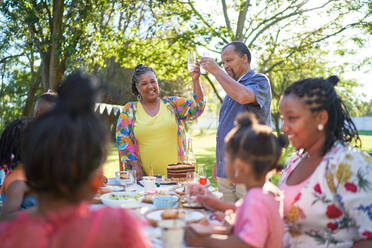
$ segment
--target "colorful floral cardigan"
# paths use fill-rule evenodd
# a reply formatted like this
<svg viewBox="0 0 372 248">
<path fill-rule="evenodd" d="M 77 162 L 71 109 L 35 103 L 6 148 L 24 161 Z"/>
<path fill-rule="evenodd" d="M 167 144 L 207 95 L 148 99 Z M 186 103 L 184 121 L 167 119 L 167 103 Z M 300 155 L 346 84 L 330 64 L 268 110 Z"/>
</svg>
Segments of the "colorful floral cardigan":
<svg viewBox="0 0 372 248">
<path fill-rule="evenodd" d="M 134 133 L 134 127 L 136 111 L 138 102 L 129 102 L 124 106 L 123 111 L 120 115 L 117 122 L 116 135 L 116 139 L 119 151 L 120 158 L 124 165 L 127 166 L 126 160 L 140 160 L 140 156 L 138 147 Z M 189 120 L 193 120 L 200 116 L 204 110 L 205 106 L 205 101 L 197 101 L 195 94 L 192 95 L 194 100 L 178 97 L 165 97 L 161 99 L 171 113 L 172 112 L 175 116 L 178 128 L 178 151 L 180 159 L 183 160 L 185 155 L 186 143 L 186 136 L 183 122 Z"/>
<path fill-rule="evenodd" d="M 372 239 L 372 161 L 370 156 L 357 150 L 351 146 L 346 146 L 337 142 L 325 156 L 311 176 L 308 182 L 295 198 L 285 218 L 287 229 L 287 234 L 284 240 L 285 247 L 335 247 L 339 248 L 348 247 L 352 247 L 354 241 L 366 239 Z M 292 171 L 299 163 L 303 157 L 296 153 L 289 158 L 283 172 L 279 182 L 279 186 L 285 182 Z"/>
</svg>

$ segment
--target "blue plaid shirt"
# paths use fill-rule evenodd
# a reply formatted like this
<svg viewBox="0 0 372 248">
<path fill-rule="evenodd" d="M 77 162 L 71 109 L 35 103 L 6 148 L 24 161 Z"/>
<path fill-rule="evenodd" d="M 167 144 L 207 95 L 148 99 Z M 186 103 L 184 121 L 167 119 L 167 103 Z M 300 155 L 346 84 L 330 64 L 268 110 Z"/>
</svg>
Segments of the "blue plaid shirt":
<svg viewBox="0 0 372 248">
<path fill-rule="evenodd" d="M 254 112 L 260 121 L 270 126 L 271 124 L 271 87 L 268 78 L 264 75 L 255 73 L 252 69 L 238 80 L 239 83 L 251 89 L 255 93 L 257 104 L 240 104 L 227 95 L 225 97 L 220 110 L 216 141 L 217 141 L 216 154 L 217 176 L 220 177 L 226 178 L 224 154 L 224 139 L 227 134 L 234 126 L 234 122 L 238 114 L 246 110 Z"/>
</svg>

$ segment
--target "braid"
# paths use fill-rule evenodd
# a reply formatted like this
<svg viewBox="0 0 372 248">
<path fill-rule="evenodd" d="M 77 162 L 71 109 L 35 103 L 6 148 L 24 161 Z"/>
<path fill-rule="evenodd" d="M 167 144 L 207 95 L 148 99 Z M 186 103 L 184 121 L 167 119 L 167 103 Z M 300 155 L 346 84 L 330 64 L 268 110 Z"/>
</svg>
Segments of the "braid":
<svg viewBox="0 0 372 248">
<path fill-rule="evenodd" d="M 138 80 L 139 76 L 146 73 L 147 72 L 152 72 L 156 75 L 154 70 L 150 67 L 147 66 L 140 63 L 135 67 L 134 72 L 132 78 L 132 93 L 137 96 L 139 96 L 140 95 L 136 87 L 139 81 Z"/>
<path fill-rule="evenodd" d="M 354 140 L 359 147 L 361 142 L 356 128 L 344 103 L 335 90 L 334 86 L 336 85 L 339 80 L 337 76 L 332 76 L 328 79 L 318 78 L 310 78 L 298 81 L 289 86 L 284 92 L 284 96 L 292 94 L 300 98 L 304 98 L 305 105 L 309 105 L 311 111 L 314 112 L 322 110 L 326 110 L 328 114 L 328 121 L 326 125 L 326 139 L 322 151 L 323 155 L 328 152 L 336 141 L 339 141 L 343 143 L 348 143 Z"/>
<path fill-rule="evenodd" d="M 0 141 L 0 169 L 4 169 L 6 170 L 14 168 L 17 164 L 22 162 L 22 140 L 26 129 L 31 121 L 31 118 L 21 118 L 23 119 L 18 119 L 10 123 L 4 130 L 1 136 Z"/>
</svg>

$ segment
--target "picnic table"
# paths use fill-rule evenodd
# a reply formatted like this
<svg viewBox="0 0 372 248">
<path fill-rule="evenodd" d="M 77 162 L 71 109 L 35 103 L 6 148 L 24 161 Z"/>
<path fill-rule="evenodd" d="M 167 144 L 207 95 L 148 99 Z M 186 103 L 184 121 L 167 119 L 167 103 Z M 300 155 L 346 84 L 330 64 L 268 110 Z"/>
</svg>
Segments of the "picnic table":
<svg viewBox="0 0 372 248">
<path fill-rule="evenodd" d="M 145 194 L 144 187 L 139 184 L 134 184 L 124 187 L 114 178 L 109 178 L 107 183 L 105 187 L 110 188 L 120 192 L 120 187 L 122 187 L 122 191 L 136 193 L 143 195 Z M 149 223 L 145 229 L 145 233 L 151 242 L 154 248 L 163 248 L 162 236 L 162 232 L 160 227 L 154 226 Z M 150 220 L 145 217 L 147 214 L 147 218 L 150 214 L 148 213 L 154 213 L 157 211 L 165 211 L 162 209 L 157 209 L 153 204 L 145 203 L 141 203 L 140 208 L 135 210 L 136 214 L 140 216 L 144 222 Z M 183 187 L 183 184 L 161 184 L 157 189 L 162 192 L 170 191 L 168 193 L 173 193 L 178 188 Z M 205 214 L 204 215 L 208 220 L 211 213 L 204 209 L 184 209 L 185 213 L 194 214 L 195 217 L 199 211 Z M 179 197 L 179 203 L 178 208 L 183 208 L 181 201 L 184 198 L 180 195 L 176 195 Z M 103 204 L 92 204 L 92 209 L 98 208 L 103 206 Z M 214 188 L 210 186 L 210 190 L 213 190 Z M 184 243 L 182 247 L 187 247 Z M 154 217 L 159 215 L 153 214 Z M 120 206 L 125 208 L 125 206 Z"/>
</svg>

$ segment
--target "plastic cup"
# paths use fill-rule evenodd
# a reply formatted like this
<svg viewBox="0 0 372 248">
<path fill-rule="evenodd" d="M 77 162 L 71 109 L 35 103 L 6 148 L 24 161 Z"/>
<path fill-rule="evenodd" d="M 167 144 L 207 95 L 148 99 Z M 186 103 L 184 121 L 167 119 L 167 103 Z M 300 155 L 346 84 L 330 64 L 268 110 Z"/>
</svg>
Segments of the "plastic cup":
<svg viewBox="0 0 372 248">
<path fill-rule="evenodd" d="M 144 187 L 144 191 L 147 192 L 155 188 L 156 177 L 150 176 L 145 176 L 143 177 Z"/>
<path fill-rule="evenodd" d="M 174 219 L 170 220 L 163 220 L 158 223 L 158 225 L 161 229 L 162 231 L 162 235 L 163 247 L 166 248 L 179 248 L 183 247 L 183 242 L 185 227 L 185 221 L 183 220 L 177 219 Z"/>
</svg>

